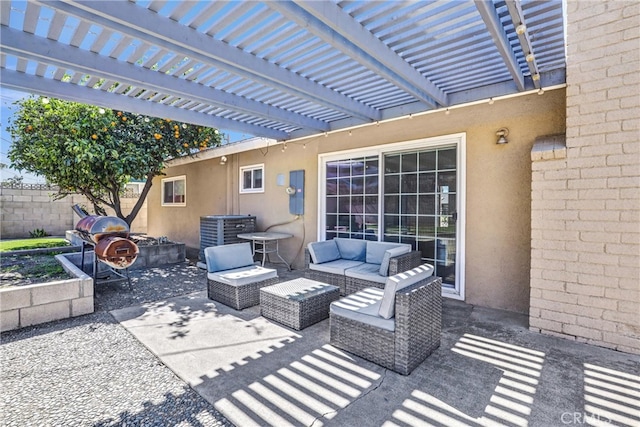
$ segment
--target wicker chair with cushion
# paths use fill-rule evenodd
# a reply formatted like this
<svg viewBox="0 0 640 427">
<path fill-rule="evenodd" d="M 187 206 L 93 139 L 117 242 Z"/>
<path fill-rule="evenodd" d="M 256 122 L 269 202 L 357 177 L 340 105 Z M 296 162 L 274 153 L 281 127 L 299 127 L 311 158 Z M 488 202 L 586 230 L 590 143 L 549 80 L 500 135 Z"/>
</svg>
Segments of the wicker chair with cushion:
<svg viewBox="0 0 640 427">
<path fill-rule="evenodd" d="M 238 310 L 259 304 L 260 300 L 259 291 L 262 287 L 272 285 L 279 281 L 277 270 L 262 267 L 255 264 L 252 253 L 251 243 L 241 243 L 209 247 L 204 250 L 207 268 L 208 298 L 222 303 Z"/>
<path fill-rule="evenodd" d="M 441 278 L 433 275 L 433 267 L 427 263 L 411 270 L 389 277 L 383 290 L 376 288 L 368 288 L 334 302 L 330 305 L 330 344 L 404 375 L 408 375 L 435 350 L 440 346 L 442 301 L 441 296 Z"/>
</svg>

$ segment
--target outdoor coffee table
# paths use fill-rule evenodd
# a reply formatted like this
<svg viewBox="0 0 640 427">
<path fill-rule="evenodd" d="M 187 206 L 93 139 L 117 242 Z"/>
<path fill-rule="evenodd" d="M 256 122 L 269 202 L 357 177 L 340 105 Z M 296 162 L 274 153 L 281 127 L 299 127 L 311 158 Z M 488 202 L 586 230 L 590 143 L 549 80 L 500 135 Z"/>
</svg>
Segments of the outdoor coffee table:
<svg viewBox="0 0 640 427">
<path fill-rule="evenodd" d="M 296 279 L 265 287 L 260 289 L 260 304 L 262 316 L 275 321 L 296 330 L 300 330 L 329 317 L 329 304 L 339 298 L 339 287 L 304 278 Z"/>
</svg>

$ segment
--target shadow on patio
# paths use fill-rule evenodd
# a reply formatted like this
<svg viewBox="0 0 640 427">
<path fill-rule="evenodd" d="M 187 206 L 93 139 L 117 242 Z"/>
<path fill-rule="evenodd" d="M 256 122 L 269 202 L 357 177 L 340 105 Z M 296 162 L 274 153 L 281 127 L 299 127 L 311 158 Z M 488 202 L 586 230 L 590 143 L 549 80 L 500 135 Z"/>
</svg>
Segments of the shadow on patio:
<svg viewBox="0 0 640 427">
<path fill-rule="evenodd" d="M 233 423 L 239 426 L 266 425 L 390 425 L 538 425 L 596 424 L 637 425 L 640 421 L 640 380 L 637 356 L 533 333 L 528 330 L 526 316 L 502 311 L 479 308 L 450 300 L 444 302 L 442 346 L 409 376 L 402 376 L 330 346 L 328 319 L 298 332 L 279 325 L 260 316 L 258 307 L 237 311 L 209 299 L 203 291 L 158 302 L 111 311 L 117 320 L 166 365 Z M 301 273 L 279 271 L 283 281 Z"/>
</svg>

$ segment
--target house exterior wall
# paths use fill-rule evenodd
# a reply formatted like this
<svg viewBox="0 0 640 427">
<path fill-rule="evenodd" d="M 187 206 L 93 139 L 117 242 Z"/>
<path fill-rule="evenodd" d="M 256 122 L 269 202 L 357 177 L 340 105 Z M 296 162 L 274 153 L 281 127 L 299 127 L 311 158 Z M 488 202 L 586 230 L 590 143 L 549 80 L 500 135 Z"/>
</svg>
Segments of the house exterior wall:
<svg viewBox="0 0 640 427">
<path fill-rule="evenodd" d="M 567 13 L 567 39 L 568 49 L 567 80 L 567 115 L 566 148 L 547 153 L 533 152 L 531 291 L 530 326 L 533 330 L 629 352 L 640 353 L 640 72 L 640 3 L 627 1 L 591 2 L 569 1 Z"/>
<path fill-rule="evenodd" d="M 149 234 L 164 235 L 195 248 L 199 247 L 199 217 L 203 215 L 226 214 L 249 214 L 257 216 L 257 229 L 292 233 L 294 238 L 281 241 L 281 254 L 297 268 L 303 268 L 303 248 L 306 243 L 317 239 L 318 208 L 318 155 L 339 151 L 460 133 L 466 134 L 466 244 L 465 272 L 466 280 L 466 301 L 473 304 L 522 312 L 527 312 L 529 306 L 531 171 L 530 153 L 535 139 L 542 135 L 564 133 L 565 127 L 565 89 L 548 90 L 543 96 L 533 94 L 497 100 L 491 105 L 486 102 L 460 108 L 453 108 L 448 115 L 442 111 L 354 129 L 350 137 L 347 132 L 323 135 L 288 144 L 284 153 L 281 145 L 229 155 L 227 165 L 220 165 L 218 158 L 171 167 L 166 170 L 167 176 L 187 175 L 187 207 L 162 207 L 160 178 L 155 179 L 149 199 Z M 299 218 L 288 213 L 289 196 L 285 192 L 290 170 L 305 170 L 305 215 Z M 265 164 L 265 193 L 239 194 L 239 166 Z M 508 145 L 497 145 L 495 132 L 502 127 L 509 128 Z M 281 173 L 285 178 L 285 186 L 277 186 L 277 177 Z"/>
</svg>

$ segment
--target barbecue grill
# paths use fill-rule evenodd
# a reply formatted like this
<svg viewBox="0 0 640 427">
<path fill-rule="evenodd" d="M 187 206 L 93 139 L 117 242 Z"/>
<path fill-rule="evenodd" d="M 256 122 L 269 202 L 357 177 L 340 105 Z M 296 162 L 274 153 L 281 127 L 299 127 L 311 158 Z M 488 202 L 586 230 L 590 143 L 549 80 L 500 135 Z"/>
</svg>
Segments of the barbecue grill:
<svg viewBox="0 0 640 427">
<path fill-rule="evenodd" d="M 83 241 L 81 263 L 83 268 L 86 248 L 92 248 L 94 253 L 93 274 L 94 280 L 98 281 L 98 262 L 106 264 L 116 276 L 116 280 L 127 280 L 131 286 L 127 270 L 135 261 L 139 253 L 139 249 L 135 242 L 129 239 L 129 225 L 123 220 L 117 217 L 111 216 L 88 215 L 80 206 L 74 204 L 73 209 L 81 218 L 76 225 L 76 231 Z M 115 270 L 125 270 L 124 273 Z"/>
</svg>

